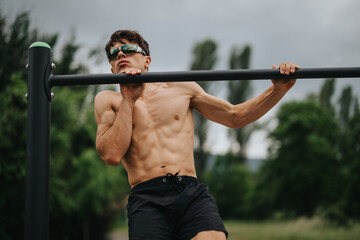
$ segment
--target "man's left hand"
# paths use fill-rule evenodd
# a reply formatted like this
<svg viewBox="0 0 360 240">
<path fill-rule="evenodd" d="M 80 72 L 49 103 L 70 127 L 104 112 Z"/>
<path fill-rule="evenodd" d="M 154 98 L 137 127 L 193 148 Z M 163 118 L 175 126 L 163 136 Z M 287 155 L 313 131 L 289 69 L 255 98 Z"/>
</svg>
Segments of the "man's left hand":
<svg viewBox="0 0 360 240">
<path fill-rule="evenodd" d="M 281 74 L 289 75 L 295 72 L 297 68 L 298 70 L 300 67 L 294 63 L 282 63 L 278 66 L 274 65 L 273 64 L 272 69 L 279 69 Z M 288 90 L 295 84 L 296 80 L 297 79 L 272 79 L 272 80 L 274 87 L 282 89 L 287 91 Z"/>
</svg>

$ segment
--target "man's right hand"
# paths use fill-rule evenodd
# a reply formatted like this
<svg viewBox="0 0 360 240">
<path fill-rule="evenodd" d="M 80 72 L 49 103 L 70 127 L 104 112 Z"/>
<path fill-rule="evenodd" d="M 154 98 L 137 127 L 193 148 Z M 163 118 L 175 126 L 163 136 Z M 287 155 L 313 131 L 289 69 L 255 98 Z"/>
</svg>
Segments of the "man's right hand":
<svg viewBox="0 0 360 240">
<path fill-rule="evenodd" d="M 120 87 L 121 93 L 124 99 L 129 99 L 135 102 L 140 96 L 141 96 L 144 89 L 144 84 L 142 83 L 131 83 L 127 84 L 120 84 Z M 132 68 L 128 68 L 123 70 L 119 73 L 124 73 L 128 75 L 134 75 L 141 74 L 141 70 L 139 69 Z"/>
</svg>

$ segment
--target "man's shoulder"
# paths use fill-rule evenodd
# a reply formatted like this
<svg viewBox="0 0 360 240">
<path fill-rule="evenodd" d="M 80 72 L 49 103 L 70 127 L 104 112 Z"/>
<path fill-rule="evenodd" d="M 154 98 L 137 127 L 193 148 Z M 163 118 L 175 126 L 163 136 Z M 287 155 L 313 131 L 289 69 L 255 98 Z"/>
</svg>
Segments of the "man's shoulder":
<svg viewBox="0 0 360 240">
<path fill-rule="evenodd" d="M 114 103 L 116 102 L 120 102 L 120 100 L 122 97 L 120 93 L 118 92 L 107 90 L 106 90 L 99 93 L 95 96 L 94 103 L 95 109 L 99 108 L 102 109 L 111 108 Z"/>
<path fill-rule="evenodd" d="M 174 87 L 179 88 L 177 89 L 182 89 L 192 94 L 196 94 L 201 88 L 196 82 L 176 82 L 175 84 L 174 82 Z"/>
<path fill-rule="evenodd" d="M 113 91 L 109 90 L 106 90 L 102 91 L 95 96 L 95 103 L 101 101 L 101 102 L 104 101 L 109 101 L 115 98 L 121 98 L 121 94 L 118 92 Z"/>
</svg>

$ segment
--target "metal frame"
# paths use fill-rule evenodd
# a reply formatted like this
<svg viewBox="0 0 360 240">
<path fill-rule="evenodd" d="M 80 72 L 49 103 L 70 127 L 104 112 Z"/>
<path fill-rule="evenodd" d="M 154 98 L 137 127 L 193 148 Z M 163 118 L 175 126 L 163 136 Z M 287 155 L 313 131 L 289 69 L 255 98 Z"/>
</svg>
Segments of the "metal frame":
<svg viewBox="0 0 360 240">
<path fill-rule="evenodd" d="M 298 69 L 295 73 L 288 76 L 280 74 L 278 69 L 240 70 L 199 71 L 157 72 L 147 72 L 140 75 L 132 76 L 128 76 L 124 74 L 103 74 L 81 75 L 63 75 L 55 76 L 51 74 L 54 67 L 50 60 L 51 48 L 47 43 L 37 42 L 30 46 L 29 55 L 28 93 L 27 96 L 28 101 L 27 134 L 27 149 L 26 160 L 27 164 L 26 175 L 26 191 L 25 240 L 47 240 L 49 237 L 49 174 L 50 152 L 50 118 L 51 112 L 50 105 L 52 98 L 51 88 L 57 86 L 84 85 L 125 83 L 152 82 L 197 81 L 247 80 L 262 79 L 284 79 L 301 78 L 305 79 L 322 78 L 351 78 L 360 77 L 360 67 L 324 68 L 316 68 Z"/>
</svg>

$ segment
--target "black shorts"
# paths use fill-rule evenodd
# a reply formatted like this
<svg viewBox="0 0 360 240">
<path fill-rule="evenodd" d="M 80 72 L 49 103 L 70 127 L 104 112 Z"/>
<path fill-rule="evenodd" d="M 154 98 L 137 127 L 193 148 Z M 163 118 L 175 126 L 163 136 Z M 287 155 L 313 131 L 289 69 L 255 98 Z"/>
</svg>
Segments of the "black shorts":
<svg viewBox="0 0 360 240">
<path fill-rule="evenodd" d="M 128 201 L 127 210 L 128 215 L 129 237 L 130 240 L 143 239 L 169 240 L 173 239 L 188 240 L 196 236 L 199 232 L 212 230 L 224 232 L 228 237 L 228 234 L 224 226 L 217 208 L 215 200 L 210 194 L 208 188 L 193 177 L 168 174 L 166 177 L 161 177 L 155 178 L 137 185 L 131 190 Z"/>
</svg>

